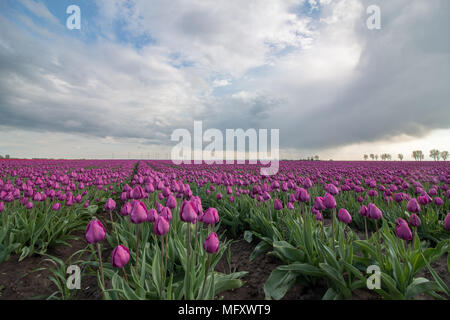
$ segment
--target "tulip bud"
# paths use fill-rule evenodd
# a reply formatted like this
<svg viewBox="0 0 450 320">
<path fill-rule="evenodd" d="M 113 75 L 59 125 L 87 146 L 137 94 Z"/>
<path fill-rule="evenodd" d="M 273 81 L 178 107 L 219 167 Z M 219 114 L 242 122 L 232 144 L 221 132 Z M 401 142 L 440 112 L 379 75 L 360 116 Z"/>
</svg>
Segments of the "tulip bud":
<svg viewBox="0 0 450 320">
<path fill-rule="evenodd" d="M 197 215 L 193 206 L 196 205 L 189 201 L 184 201 L 181 207 L 180 212 L 180 217 L 181 221 L 187 222 L 190 223 L 196 223 L 197 217 Z"/>
<path fill-rule="evenodd" d="M 166 207 L 169 207 L 167 208 L 172 209 L 176 208 L 177 204 L 177 203 L 176 199 L 172 194 L 168 196 L 166 203 Z"/>
<path fill-rule="evenodd" d="M 52 210 L 55 211 L 59 211 L 61 207 L 61 204 L 59 203 L 54 203 L 52 206 Z"/>
<path fill-rule="evenodd" d="M 136 200 L 134 200 L 133 203 L 133 207 L 131 211 L 130 216 L 132 223 L 137 224 L 139 224 L 147 220 L 147 211 L 144 203 Z"/>
<path fill-rule="evenodd" d="M 410 213 L 419 213 L 421 209 L 419 204 L 415 198 L 413 198 L 409 200 L 407 205 L 406 208 Z"/>
<path fill-rule="evenodd" d="M 86 229 L 85 236 L 86 239 L 88 243 L 92 244 L 103 241 L 104 240 L 106 235 L 106 231 L 102 223 L 98 220 L 92 220 L 88 225 Z"/>
<path fill-rule="evenodd" d="M 380 209 L 375 206 L 375 204 L 371 203 L 368 206 L 368 216 L 371 220 L 372 219 L 378 220 L 382 218 L 382 213 Z"/>
<path fill-rule="evenodd" d="M 150 209 L 147 213 L 147 220 L 148 222 L 153 223 L 157 220 L 158 216 L 159 216 L 156 210 L 154 209 Z"/>
<path fill-rule="evenodd" d="M 336 208 L 336 201 L 332 194 L 328 193 L 326 193 L 323 199 L 323 203 L 326 208 L 328 209 L 332 209 Z"/>
<path fill-rule="evenodd" d="M 396 233 L 398 237 L 404 240 L 412 240 L 412 233 L 407 223 L 400 223 L 396 228 Z"/>
<path fill-rule="evenodd" d="M 362 216 L 367 217 L 368 215 L 368 208 L 364 205 L 362 205 L 360 209 L 360 213 Z"/>
<path fill-rule="evenodd" d="M 219 222 L 219 218 L 218 211 L 216 208 L 211 208 L 213 207 L 209 208 L 203 213 L 199 219 L 199 220 L 205 224 L 209 224 L 211 225 Z"/>
<path fill-rule="evenodd" d="M 278 211 L 278 210 L 282 210 L 283 208 L 283 204 L 279 199 L 275 199 L 274 202 L 274 209 Z"/>
<path fill-rule="evenodd" d="M 450 213 L 448 213 L 446 217 L 444 219 L 444 228 L 449 231 L 450 231 Z"/>
<path fill-rule="evenodd" d="M 111 198 L 109 198 L 106 202 L 104 207 L 106 211 L 111 211 L 115 209 L 116 207 L 116 202 Z"/>
<path fill-rule="evenodd" d="M 213 254 L 217 252 L 219 247 L 219 240 L 217 234 L 213 232 L 214 233 L 209 234 L 207 238 L 205 240 L 203 247 L 207 253 Z"/>
<path fill-rule="evenodd" d="M 161 212 L 160 215 L 166 219 L 166 220 L 170 222 L 172 218 L 172 213 L 170 209 L 171 208 L 165 207 L 164 207 Z"/>
<path fill-rule="evenodd" d="M 352 220 L 352 218 L 348 211 L 345 209 L 341 208 L 338 213 L 338 219 L 342 222 L 347 223 L 345 224 L 350 224 Z"/>
<path fill-rule="evenodd" d="M 113 250 L 112 255 L 112 263 L 113 267 L 119 268 L 123 268 L 129 261 L 130 257 L 129 249 L 123 245 L 119 245 Z"/>
<path fill-rule="evenodd" d="M 153 230 L 154 234 L 158 236 L 162 236 L 168 233 L 169 229 L 170 226 L 168 221 L 163 217 L 162 216 L 158 216 L 153 226 Z"/>
<path fill-rule="evenodd" d="M 409 219 L 409 224 L 415 227 L 419 227 L 421 225 L 421 221 L 418 215 L 416 214 L 412 214 Z"/>
</svg>

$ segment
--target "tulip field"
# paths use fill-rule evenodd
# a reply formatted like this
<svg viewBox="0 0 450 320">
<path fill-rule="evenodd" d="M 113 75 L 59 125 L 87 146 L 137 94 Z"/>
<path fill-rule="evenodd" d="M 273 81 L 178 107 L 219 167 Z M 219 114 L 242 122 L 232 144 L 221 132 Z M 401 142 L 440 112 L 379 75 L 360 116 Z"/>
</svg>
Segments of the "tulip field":
<svg viewBox="0 0 450 320">
<path fill-rule="evenodd" d="M 260 165 L 246 164 L 222 165 L 175 165 L 170 161 L 150 160 L 0 160 L 0 299 L 89 299 L 81 293 L 88 287 L 95 292 L 95 299 L 154 300 L 253 299 L 240 293 L 258 272 L 255 263 L 263 263 L 269 256 L 273 264 L 262 281 L 256 283 L 262 299 L 303 299 L 301 295 L 292 294 L 299 287 L 314 291 L 316 299 L 448 299 L 450 295 L 450 164 L 446 162 L 392 162 L 282 161 L 278 173 L 272 176 L 260 176 Z M 234 264 L 235 246 L 239 241 L 252 249 L 245 262 L 254 267 L 244 270 Z M 31 286 L 38 275 L 45 278 L 35 284 L 29 295 L 14 295 L 25 271 Z M 70 278 L 69 265 L 79 269 L 79 279 Z M 40 288 L 39 283 L 47 283 L 46 288 Z"/>
</svg>

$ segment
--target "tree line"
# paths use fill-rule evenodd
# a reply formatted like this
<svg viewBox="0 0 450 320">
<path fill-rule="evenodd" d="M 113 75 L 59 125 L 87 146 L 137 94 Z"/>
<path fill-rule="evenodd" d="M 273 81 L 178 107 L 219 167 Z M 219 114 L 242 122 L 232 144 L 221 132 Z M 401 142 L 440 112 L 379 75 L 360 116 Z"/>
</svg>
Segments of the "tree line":
<svg viewBox="0 0 450 320">
<path fill-rule="evenodd" d="M 434 158 L 434 161 L 438 161 L 441 159 L 445 161 L 446 161 L 449 156 L 449 152 L 447 151 L 440 151 L 436 149 L 433 149 L 429 151 L 430 158 Z M 369 158 L 372 160 L 378 160 L 379 158 L 384 161 L 388 160 L 392 160 L 392 155 L 388 153 L 384 153 L 380 155 L 376 154 L 369 154 L 371 155 L 365 154 L 363 155 L 364 160 L 368 160 Z M 420 161 L 424 160 L 425 156 L 423 151 L 421 150 L 414 150 L 412 153 L 412 158 L 416 161 Z M 397 153 L 397 157 L 401 162 L 404 158 L 404 155 L 400 153 L 398 155 Z"/>
</svg>

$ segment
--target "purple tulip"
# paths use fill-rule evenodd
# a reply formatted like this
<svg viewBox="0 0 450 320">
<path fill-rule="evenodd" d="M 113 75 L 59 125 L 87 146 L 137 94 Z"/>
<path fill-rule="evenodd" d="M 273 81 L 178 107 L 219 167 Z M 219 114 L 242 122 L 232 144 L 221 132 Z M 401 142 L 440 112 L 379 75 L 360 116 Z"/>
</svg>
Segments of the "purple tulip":
<svg viewBox="0 0 450 320">
<path fill-rule="evenodd" d="M 190 201 L 184 201 L 181 207 L 180 212 L 180 217 L 181 221 L 182 221 L 190 223 L 196 223 L 197 218 L 197 214 L 194 208 L 195 204 L 194 204 Z"/>
<path fill-rule="evenodd" d="M 449 231 L 450 231 L 450 213 L 448 213 L 444 219 L 444 228 Z"/>
<path fill-rule="evenodd" d="M 171 208 L 165 207 L 164 207 L 161 212 L 160 215 L 161 216 L 165 218 L 166 220 L 170 222 L 172 219 L 172 213 L 170 209 Z"/>
<path fill-rule="evenodd" d="M 156 210 L 154 209 L 150 209 L 147 213 L 147 220 L 148 222 L 153 223 L 157 220 L 158 216 L 159 216 Z"/>
<path fill-rule="evenodd" d="M 123 245 L 119 245 L 113 250 L 112 255 L 112 263 L 113 267 L 119 268 L 123 268 L 129 261 L 130 257 L 129 249 Z"/>
<path fill-rule="evenodd" d="M 168 196 L 166 203 L 166 207 L 171 208 L 169 209 L 173 209 L 176 208 L 177 204 L 176 198 L 172 195 L 172 194 Z"/>
<path fill-rule="evenodd" d="M 153 226 L 153 233 L 158 236 L 162 236 L 168 233 L 169 229 L 170 226 L 168 221 L 163 217 L 162 216 L 158 216 Z"/>
<path fill-rule="evenodd" d="M 213 232 L 214 233 L 209 234 L 205 240 L 204 243 L 203 247 L 207 253 L 213 254 L 217 252 L 219 247 L 219 240 L 217 234 Z"/>
<path fill-rule="evenodd" d="M 55 211 L 59 211 L 61 207 L 61 204 L 59 203 L 54 203 L 52 206 L 52 210 Z"/>
<path fill-rule="evenodd" d="M 132 209 L 130 213 L 130 218 L 133 224 L 139 224 L 147 220 L 147 212 L 146 207 L 144 203 L 136 200 L 134 200 L 132 205 L 133 205 Z"/>
<path fill-rule="evenodd" d="M 219 218 L 218 211 L 216 208 L 211 208 L 213 207 L 209 208 L 200 216 L 199 220 L 205 224 L 209 224 L 211 225 L 219 222 Z"/>
<path fill-rule="evenodd" d="M 438 206 L 443 206 L 444 204 L 444 200 L 443 202 L 442 198 L 438 197 L 435 197 L 433 200 L 434 204 Z"/>
<path fill-rule="evenodd" d="M 360 209 L 360 215 L 363 215 L 361 216 L 367 217 L 368 215 L 368 210 L 367 206 L 363 205 L 362 205 Z"/>
<path fill-rule="evenodd" d="M 347 223 L 345 224 L 350 224 L 352 222 L 352 218 L 348 211 L 345 209 L 341 208 L 338 213 L 338 219 L 342 222 Z"/>
<path fill-rule="evenodd" d="M 376 207 L 376 205 L 372 203 L 371 202 L 368 206 L 368 217 L 371 219 L 378 220 L 382 218 L 382 213 L 380 209 Z"/>
<path fill-rule="evenodd" d="M 106 231 L 102 223 L 98 220 L 92 220 L 88 225 L 86 229 L 85 236 L 87 242 L 91 244 L 97 243 L 102 241 L 105 239 L 106 235 Z"/>
<path fill-rule="evenodd" d="M 282 210 L 283 208 L 283 204 L 279 199 L 275 199 L 274 202 L 274 210 Z"/>
<path fill-rule="evenodd" d="M 414 214 L 411 215 L 409 219 L 409 224 L 415 227 L 419 227 L 421 225 L 421 221 L 418 215 L 414 213 Z"/>
<path fill-rule="evenodd" d="M 332 209 L 336 208 L 336 201 L 333 195 L 327 192 L 323 198 L 323 203 L 327 209 Z"/>
<path fill-rule="evenodd" d="M 321 197 L 316 197 L 314 200 L 314 208 L 320 211 L 326 209 L 326 208 L 323 202 L 323 198 Z"/>
<path fill-rule="evenodd" d="M 419 213 L 421 209 L 420 206 L 418 202 L 415 198 L 411 198 L 408 202 L 408 203 L 406 207 L 407 211 L 409 211 L 411 213 Z"/>
<path fill-rule="evenodd" d="M 109 198 L 106 202 L 104 207 L 106 211 L 111 211 L 115 209 L 116 207 L 116 202 L 111 198 Z"/>
<path fill-rule="evenodd" d="M 396 233 L 398 237 L 404 240 L 412 240 L 412 233 L 407 223 L 400 223 L 396 228 Z"/>
</svg>

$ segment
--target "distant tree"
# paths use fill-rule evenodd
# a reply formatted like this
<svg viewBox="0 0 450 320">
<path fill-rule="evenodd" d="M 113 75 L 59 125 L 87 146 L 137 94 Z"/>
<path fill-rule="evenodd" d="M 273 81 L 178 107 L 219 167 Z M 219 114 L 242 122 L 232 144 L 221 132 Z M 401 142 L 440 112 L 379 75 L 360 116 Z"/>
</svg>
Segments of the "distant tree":
<svg viewBox="0 0 450 320">
<path fill-rule="evenodd" d="M 373 161 L 375 157 L 374 154 L 370 154 L 370 157 Z"/>
<path fill-rule="evenodd" d="M 375 156 L 376 161 L 377 160 L 378 160 L 379 157 L 377 153 Z"/>
<path fill-rule="evenodd" d="M 412 156 L 416 161 L 420 161 L 424 159 L 424 155 L 422 151 L 420 150 L 415 150 L 414 152 L 413 150 Z"/>
<path fill-rule="evenodd" d="M 403 154 L 398 154 L 398 156 L 397 156 L 400 161 L 402 161 L 404 157 Z"/>
<path fill-rule="evenodd" d="M 10 155 L 5 155 L 5 159 L 10 159 Z"/>
<path fill-rule="evenodd" d="M 3 157 L 4 156 L 0 155 L 0 159 L 3 159 Z"/>
<path fill-rule="evenodd" d="M 435 161 L 439 161 L 440 155 L 440 154 L 439 150 L 435 149 L 431 149 L 433 150 L 430 150 L 430 157 L 434 159 Z"/>
<path fill-rule="evenodd" d="M 368 160 L 368 155 L 366 154 L 364 154 L 363 158 L 364 156 L 364 160 Z"/>
<path fill-rule="evenodd" d="M 315 161 L 318 161 L 319 160 L 319 156 L 317 155 L 315 155 L 314 158 Z"/>
<path fill-rule="evenodd" d="M 440 154 L 441 158 L 445 161 L 446 161 L 449 155 L 449 152 L 447 151 L 442 151 Z"/>
</svg>

